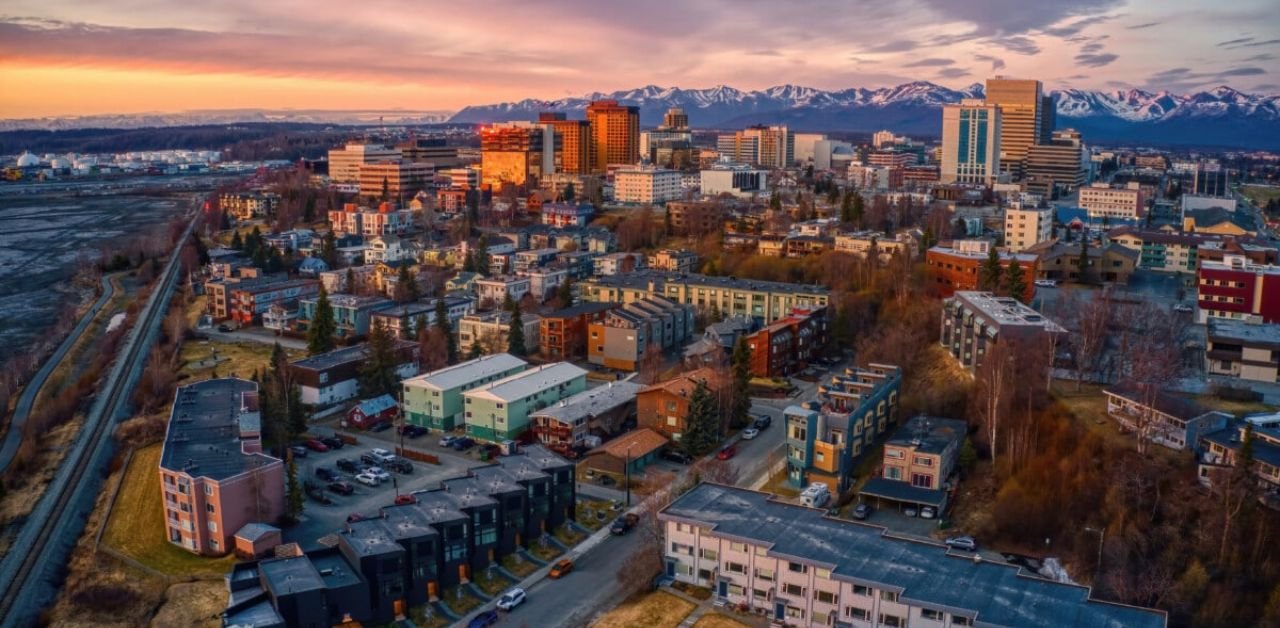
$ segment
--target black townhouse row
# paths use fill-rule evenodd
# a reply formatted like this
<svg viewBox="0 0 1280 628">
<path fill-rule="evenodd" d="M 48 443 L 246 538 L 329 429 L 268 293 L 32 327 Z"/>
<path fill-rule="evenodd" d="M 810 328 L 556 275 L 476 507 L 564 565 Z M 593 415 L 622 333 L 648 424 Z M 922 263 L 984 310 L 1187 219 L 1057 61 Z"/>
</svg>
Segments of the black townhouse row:
<svg viewBox="0 0 1280 628">
<path fill-rule="evenodd" d="M 468 476 L 443 481 L 440 489 L 414 492 L 415 503 L 383 507 L 379 517 L 348 523 L 338 533 L 336 546 L 289 557 L 238 563 L 227 577 L 230 599 L 223 617 L 224 626 L 289 627 L 331 626 L 342 622 L 387 623 L 410 608 L 438 598 L 441 590 L 469 580 L 473 573 L 534 542 L 575 516 L 576 493 L 572 463 L 540 446 L 529 446 L 519 455 L 500 457 L 494 465 L 473 469 Z"/>
</svg>

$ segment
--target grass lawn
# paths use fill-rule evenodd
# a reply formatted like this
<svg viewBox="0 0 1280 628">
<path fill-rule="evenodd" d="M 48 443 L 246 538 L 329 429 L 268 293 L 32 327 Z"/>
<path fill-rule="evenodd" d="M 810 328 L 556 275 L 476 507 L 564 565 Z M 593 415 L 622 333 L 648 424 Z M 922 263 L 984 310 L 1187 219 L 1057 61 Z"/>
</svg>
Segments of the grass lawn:
<svg viewBox="0 0 1280 628">
<path fill-rule="evenodd" d="M 715 613 L 707 613 L 701 617 L 693 624 L 693 628 L 748 628 L 748 625 L 721 614 Z"/>
<path fill-rule="evenodd" d="M 452 622 L 436 611 L 427 604 L 424 604 L 410 608 L 409 617 L 419 628 L 444 628 Z M 428 611 L 432 612 L 429 619 L 427 615 Z"/>
<path fill-rule="evenodd" d="M 1275 411 L 1276 407 L 1259 402 L 1245 402 L 1222 399 L 1212 395 L 1203 395 L 1194 397 L 1195 401 L 1207 408 L 1226 412 L 1239 415 L 1244 414 Z"/>
<path fill-rule="evenodd" d="M 709 588 L 698 586 L 683 582 L 676 582 L 671 586 L 686 594 L 699 600 L 705 601 L 712 597 L 712 592 Z"/>
<path fill-rule="evenodd" d="M 1078 392 L 1074 382 L 1058 381 L 1053 384 L 1053 397 L 1088 430 L 1097 434 L 1112 444 L 1125 446 L 1131 448 L 1135 447 L 1132 436 L 1121 433 L 1117 424 L 1107 416 L 1106 398 L 1103 394 L 1103 386 L 1092 384 L 1083 384 Z"/>
<path fill-rule="evenodd" d="M 466 615 L 484 603 L 480 599 L 464 591 L 461 592 L 461 597 L 459 597 L 459 589 L 455 587 L 442 590 L 440 600 L 456 615 L 461 617 Z"/>
<path fill-rule="evenodd" d="M 169 543 L 166 537 L 160 485 L 157 471 L 161 450 L 160 443 L 136 450 L 122 483 L 102 540 L 107 545 L 149 567 L 163 573 L 179 577 L 200 576 L 223 576 L 237 560 L 233 556 L 214 559 L 197 556 Z"/>
<path fill-rule="evenodd" d="M 571 547 L 582 541 L 587 535 L 572 528 L 566 524 L 559 527 L 554 531 L 554 537 L 567 546 Z"/>
<path fill-rule="evenodd" d="M 491 597 L 496 596 L 504 591 L 514 584 L 495 569 L 490 577 L 490 570 L 486 568 L 475 572 L 472 582 L 481 590 Z"/>
<path fill-rule="evenodd" d="M 252 342 L 237 342 L 229 343 L 210 341 L 191 341 L 183 344 L 180 357 L 183 363 L 182 372 L 197 380 L 213 377 L 214 372 L 223 377 L 233 375 L 249 378 L 255 370 L 266 370 L 273 347 L 267 344 Z M 286 353 L 291 360 L 305 356 L 304 352 L 285 348 Z M 216 365 L 214 360 L 216 350 Z"/>
<path fill-rule="evenodd" d="M 657 591 L 629 600 L 598 619 L 592 626 L 599 628 L 634 628 L 675 627 L 696 608 L 694 604 L 665 592 Z"/>
<path fill-rule="evenodd" d="M 782 497 L 789 497 L 793 498 L 799 496 L 800 491 L 787 484 L 787 477 L 785 465 L 782 469 L 772 475 L 768 480 L 760 489 L 761 491 L 773 494 Z"/>
<path fill-rule="evenodd" d="M 561 549 L 552 543 L 548 543 L 544 548 L 539 542 L 534 542 L 528 552 L 543 562 L 549 562 L 563 553 Z"/>
<path fill-rule="evenodd" d="M 1246 185 L 1241 187 L 1241 193 L 1252 200 L 1259 206 L 1264 206 L 1269 200 L 1275 198 L 1280 200 L 1280 187 L 1263 186 L 1253 185 Z"/>
<path fill-rule="evenodd" d="M 508 571 L 519 578 L 524 578 L 531 574 L 537 569 L 537 565 L 530 561 L 522 557 L 518 557 L 514 552 L 504 557 L 501 561 L 502 566 Z"/>
<path fill-rule="evenodd" d="M 580 525 L 591 530 L 596 530 L 613 518 L 614 511 L 611 502 L 603 500 L 592 500 L 580 499 L 576 505 L 577 522 Z M 598 517 L 597 513 L 602 511 L 606 513 L 606 517 L 602 520 Z"/>
</svg>

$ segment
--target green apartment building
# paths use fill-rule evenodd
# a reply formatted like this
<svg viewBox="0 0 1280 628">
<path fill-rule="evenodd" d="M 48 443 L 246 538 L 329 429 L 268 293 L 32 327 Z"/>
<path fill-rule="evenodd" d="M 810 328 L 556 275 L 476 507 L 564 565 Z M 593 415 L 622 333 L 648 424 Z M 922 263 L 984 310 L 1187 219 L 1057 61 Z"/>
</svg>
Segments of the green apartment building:
<svg viewBox="0 0 1280 628">
<path fill-rule="evenodd" d="M 505 352 L 486 356 L 404 380 L 403 385 L 403 396 L 404 410 L 407 421 L 415 425 L 448 431 L 463 425 L 464 404 L 463 393 L 524 371 L 528 365 L 525 361 Z"/>
<path fill-rule="evenodd" d="M 495 442 L 514 439 L 528 428 L 530 414 L 586 389 L 586 371 L 567 362 L 558 362 L 523 371 L 464 393 L 466 433 L 473 438 Z"/>
</svg>

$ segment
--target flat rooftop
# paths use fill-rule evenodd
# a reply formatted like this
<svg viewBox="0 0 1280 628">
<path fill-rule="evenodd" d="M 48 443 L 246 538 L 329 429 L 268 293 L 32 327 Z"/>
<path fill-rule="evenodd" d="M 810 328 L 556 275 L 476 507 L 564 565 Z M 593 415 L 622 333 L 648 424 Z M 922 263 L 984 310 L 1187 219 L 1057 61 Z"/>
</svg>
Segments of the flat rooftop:
<svg viewBox="0 0 1280 628">
<path fill-rule="evenodd" d="M 629 381 L 614 381 L 577 393 L 541 410 L 530 413 L 530 416 L 543 416 L 552 418 L 558 421 L 571 424 L 578 419 L 594 417 L 635 400 L 637 393 L 645 387 L 641 384 Z"/>
<path fill-rule="evenodd" d="M 326 583 L 313 563 L 306 555 L 283 558 L 265 560 L 259 563 L 259 571 L 267 584 L 268 588 L 278 595 L 325 589 Z"/>
<path fill-rule="evenodd" d="M 387 506 L 382 508 L 383 521 L 392 534 L 397 539 L 417 538 L 438 535 L 438 533 L 431 525 L 431 519 L 424 513 L 421 504 L 410 504 Z"/>
<path fill-rule="evenodd" d="M 360 583 L 361 577 L 357 570 L 352 566 L 340 552 L 332 549 L 327 549 L 306 554 L 328 588 L 339 588 Z"/>
<path fill-rule="evenodd" d="M 1280 348 L 1280 324 L 1265 324 L 1249 323 L 1242 320 L 1225 319 L 1216 317 L 1209 317 L 1207 323 L 1207 331 L 1209 338 L 1216 342 L 1224 340 L 1235 341 L 1252 346 L 1270 346 Z"/>
<path fill-rule="evenodd" d="M 906 603 L 972 612 L 984 626 L 1066 626 L 1160 628 L 1166 626 L 1167 616 L 1160 611 L 1089 600 L 1089 588 L 1058 583 L 1036 577 L 1015 566 L 987 561 L 975 561 L 972 555 L 951 554 L 943 544 L 903 539 L 887 535 L 884 528 L 827 517 L 823 511 L 775 501 L 770 494 L 703 482 L 662 510 L 659 517 L 711 527 L 711 534 L 766 546 L 771 557 L 796 557 L 831 568 L 833 578 L 895 590 Z"/>
<path fill-rule="evenodd" d="M 464 396 L 486 397 L 499 401 L 508 402 L 525 398 L 546 389 L 586 376 L 587 371 L 568 362 L 559 362 L 533 368 L 510 376 L 464 393 Z"/>
<path fill-rule="evenodd" d="M 830 289 L 819 285 L 808 285 L 769 281 L 744 279 L 694 274 L 683 274 L 671 271 L 647 269 L 629 273 L 625 273 L 594 278 L 589 280 L 597 285 L 608 287 L 647 288 L 650 282 L 654 282 L 655 288 L 662 290 L 667 282 L 698 287 L 796 294 L 827 294 Z"/>
<path fill-rule="evenodd" d="M 369 556 L 377 556 L 392 553 L 403 552 L 403 547 L 396 542 L 393 534 L 381 518 L 372 518 L 348 523 L 345 529 L 339 531 L 339 536 L 342 542 L 349 546 L 355 554 L 362 557 Z"/>
<path fill-rule="evenodd" d="M 328 370 L 341 364 L 362 361 L 365 356 L 366 345 L 363 343 L 352 346 L 339 348 L 328 352 L 296 360 L 289 364 L 294 367 L 318 371 Z"/>
<path fill-rule="evenodd" d="M 922 416 L 915 416 L 905 423 L 888 439 L 887 444 L 905 447 L 914 447 L 916 451 L 927 453 L 941 453 L 952 443 L 962 440 L 967 432 L 967 423 L 962 420 Z"/>
<path fill-rule="evenodd" d="M 974 310 L 978 313 L 1001 326 L 1011 325 L 1041 327 L 1050 332 L 1065 332 L 1065 329 L 1036 310 L 1010 297 L 998 296 L 990 292 L 972 291 L 956 291 L 953 298 Z"/>
<path fill-rule="evenodd" d="M 231 378 L 219 378 L 196 383 L 181 387 L 177 391 L 167 430 L 159 467 L 172 471 L 186 473 L 193 477 L 205 477 L 215 480 L 223 480 L 253 469 L 264 467 L 281 461 L 263 453 L 243 454 L 239 428 L 243 393 L 257 392 L 257 385 L 250 381 Z"/>
<path fill-rule="evenodd" d="M 485 356 L 404 380 L 405 386 L 417 386 L 441 390 L 448 390 L 516 368 L 527 367 L 527 362 L 506 352 Z"/>
</svg>

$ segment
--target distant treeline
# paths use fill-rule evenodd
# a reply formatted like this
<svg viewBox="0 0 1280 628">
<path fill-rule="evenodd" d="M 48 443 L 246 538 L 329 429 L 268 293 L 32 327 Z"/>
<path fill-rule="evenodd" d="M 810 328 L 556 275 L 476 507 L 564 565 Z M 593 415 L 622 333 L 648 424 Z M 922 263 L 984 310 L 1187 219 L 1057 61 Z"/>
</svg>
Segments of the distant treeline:
<svg viewBox="0 0 1280 628">
<path fill-rule="evenodd" d="M 330 125 L 297 123 L 244 123 L 232 125 L 207 125 L 122 129 L 20 130 L 0 132 L 0 154 L 16 154 L 28 149 L 36 154 L 53 153 L 114 153 L 138 151 L 178 149 L 227 151 L 223 158 L 240 160 L 316 158 L 324 154 L 331 146 L 348 138 L 353 130 Z"/>
</svg>

